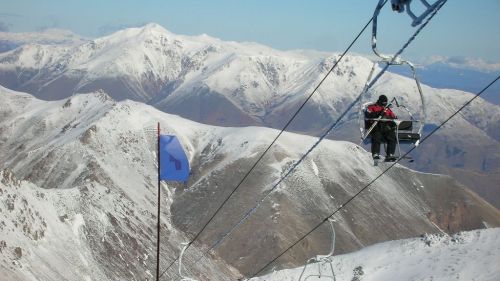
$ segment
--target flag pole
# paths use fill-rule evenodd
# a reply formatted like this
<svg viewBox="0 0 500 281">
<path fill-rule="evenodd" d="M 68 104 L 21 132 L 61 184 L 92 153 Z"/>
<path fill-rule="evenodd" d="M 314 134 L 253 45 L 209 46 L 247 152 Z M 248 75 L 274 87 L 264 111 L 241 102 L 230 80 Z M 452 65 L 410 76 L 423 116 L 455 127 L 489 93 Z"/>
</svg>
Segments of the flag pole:
<svg viewBox="0 0 500 281">
<path fill-rule="evenodd" d="M 157 153 L 158 175 L 158 189 L 157 216 L 157 254 L 156 277 L 156 281 L 159 281 L 160 265 L 160 210 L 161 196 L 160 191 L 161 193 L 160 184 L 160 124 L 158 121 L 157 128 Z"/>
</svg>

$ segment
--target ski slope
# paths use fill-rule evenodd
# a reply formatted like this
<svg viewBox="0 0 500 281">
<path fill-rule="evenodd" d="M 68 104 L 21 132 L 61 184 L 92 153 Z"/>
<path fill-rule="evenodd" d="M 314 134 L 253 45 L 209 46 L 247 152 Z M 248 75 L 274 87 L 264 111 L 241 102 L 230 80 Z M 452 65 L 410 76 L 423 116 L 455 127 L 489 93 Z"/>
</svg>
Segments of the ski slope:
<svg viewBox="0 0 500 281">
<path fill-rule="evenodd" d="M 352 253 L 332 257 L 332 264 L 336 280 L 377 281 L 427 280 L 440 281 L 450 280 L 477 281 L 496 281 L 500 279 L 500 228 L 489 229 L 458 233 L 452 236 L 438 235 L 424 235 L 418 238 L 399 240 L 376 244 Z M 310 264 L 300 280 L 334 280 L 326 275 L 332 276 L 329 262 L 320 264 Z M 250 279 L 254 281 L 274 281 L 299 280 L 303 267 L 279 271 L 261 277 Z M 321 267 L 322 279 L 311 275 L 318 275 L 318 265 Z"/>
</svg>

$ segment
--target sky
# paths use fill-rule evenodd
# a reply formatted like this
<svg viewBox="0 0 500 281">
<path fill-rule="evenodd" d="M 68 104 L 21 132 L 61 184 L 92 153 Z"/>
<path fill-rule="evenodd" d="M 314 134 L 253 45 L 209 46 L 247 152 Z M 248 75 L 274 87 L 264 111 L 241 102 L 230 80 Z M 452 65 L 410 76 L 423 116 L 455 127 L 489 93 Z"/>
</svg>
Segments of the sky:
<svg viewBox="0 0 500 281">
<path fill-rule="evenodd" d="M 119 29 L 138 26 L 153 22 L 161 25 L 173 33 L 189 35 L 207 34 L 224 40 L 257 42 L 280 50 L 301 49 L 313 49 L 322 51 L 337 52 L 343 51 L 372 15 L 378 0 L 351 0 L 347 1 L 323 0 L 215 0 L 146 0 L 142 1 L 122 0 L 87 0 L 83 1 L 69 0 L 1 0 L 0 30 L 15 32 L 35 31 L 47 28 L 60 28 L 70 30 L 82 36 L 93 38 L 109 34 Z M 439 13 L 405 54 L 410 58 L 424 58 L 434 56 L 479 58 L 493 62 L 500 62 L 500 0 L 449 0 Z M 405 14 L 394 13 L 387 4 L 379 19 L 378 41 L 380 50 L 385 53 L 394 53 L 415 29 L 410 26 L 410 18 Z M 353 51 L 364 54 L 370 53 L 370 40 L 371 32 L 369 29 L 354 47 Z M 421 11 L 421 1 L 413 0 L 414 11 Z"/>
</svg>

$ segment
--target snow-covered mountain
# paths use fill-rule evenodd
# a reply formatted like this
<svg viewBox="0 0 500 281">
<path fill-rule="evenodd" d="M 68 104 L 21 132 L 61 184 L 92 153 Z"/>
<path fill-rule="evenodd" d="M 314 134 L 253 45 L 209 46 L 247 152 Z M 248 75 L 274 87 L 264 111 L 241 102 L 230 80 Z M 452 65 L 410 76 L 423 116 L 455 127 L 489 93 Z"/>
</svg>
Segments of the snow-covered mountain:
<svg viewBox="0 0 500 281">
<path fill-rule="evenodd" d="M 141 103 L 130 101 L 116 102 L 103 92 L 80 95 L 57 101 L 41 101 L 30 95 L 0 88 L 0 222 L 0 267 L 9 280 L 151 280 L 154 274 L 155 258 L 156 189 L 155 126 L 160 121 L 163 133 L 177 134 L 187 153 L 193 170 L 188 185 L 176 184 L 163 185 L 162 269 L 179 254 L 179 244 L 192 238 L 237 184 L 278 132 L 273 129 L 256 127 L 230 128 L 208 126 L 164 113 Z M 311 228 L 382 172 L 382 168 L 373 166 L 369 153 L 353 143 L 325 140 L 271 196 L 208 257 L 196 262 L 204 250 L 226 232 L 271 188 L 273 184 L 317 139 L 309 136 L 285 133 L 233 196 L 184 257 L 187 274 L 203 280 L 234 280 L 237 276 L 250 274 Z M 500 226 L 500 212 L 450 177 L 416 172 L 402 166 L 397 165 L 335 217 L 338 253 L 349 252 L 377 242 L 413 237 L 423 233 L 448 232 Z M 321 229 L 278 263 L 283 266 L 297 266 L 329 244 L 329 229 Z M 175 267 L 168 274 L 173 279 Z"/>
<path fill-rule="evenodd" d="M 294 269 L 278 271 L 262 277 L 251 279 L 253 281 L 268 281 L 317 280 L 333 280 L 330 276 L 335 276 L 336 280 L 389 281 L 412 280 L 456 280 L 467 281 L 471 280 L 496 281 L 500 275 L 500 246 L 499 242 L 500 236 L 500 228 L 486 230 L 462 232 L 452 236 L 440 235 L 424 235 L 423 237 L 382 243 L 368 247 L 356 252 L 332 257 L 331 268 L 329 262 L 315 263 L 309 264 L 304 272 L 304 267 Z M 325 248 L 324 253 L 329 252 Z M 299 278 L 303 272 L 302 279 Z"/>
<path fill-rule="evenodd" d="M 2 274 L 9 280 L 154 280 L 156 260 L 156 196 L 154 146 L 146 141 L 147 130 L 143 131 L 141 125 L 159 120 L 173 122 L 182 127 L 191 127 L 191 123 L 150 109 L 141 108 L 147 112 L 145 123 L 131 116 L 121 119 L 130 113 L 132 104 L 118 105 L 104 93 L 80 96 L 56 102 L 43 102 L 25 94 L 13 93 L 2 88 L 0 95 L 1 102 L 0 149 L 0 195 L 1 201 L 0 250 Z M 162 227 L 162 268 L 166 267 L 179 251 L 180 243 L 189 239 L 170 224 L 168 204 L 164 203 Z M 201 269 L 208 280 L 231 280 L 236 271 L 226 264 L 215 259 L 200 261 Z M 172 189 L 164 189 L 166 200 L 171 200 Z M 195 244 L 191 254 L 196 255 L 202 254 Z M 144 113 L 139 110 L 133 110 L 135 116 Z M 139 138 L 142 144 L 135 143 Z"/>
<path fill-rule="evenodd" d="M 65 94 L 90 91 L 102 88 L 118 101 L 127 98 L 144 102 L 151 102 L 161 107 L 167 107 L 176 101 L 189 99 L 185 93 L 191 93 L 196 88 L 212 89 L 242 114 L 259 116 L 263 114 L 263 107 L 274 99 L 290 99 L 293 93 L 302 95 L 303 87 L 314 83 L 304 72 L 310 71 L 313 75 L 319 65 L 326 69 L 333 58 L 325 59 L 321 53 L 281 52 L 258 44 L 250 43 L 225 42 L 205 35 L 193 37 L 173 34 L 156 24 L 150 24 L 140 28 L 126 29 L 72 48 L 65 46 L 54 48 L 40 44 L 24 46 L 1 57 L 2 85 L 14 89 L 27 91 L 43 99 L 58 99 L 54 90 L 64 86 Z M 20 71 L 24 73 L 22 77 L 10 78 L 9 74 Z M 233 93 L 239 89 L 240 93 Z"/>
<path fill-rule="evenodd" d="M 230 126 L 257 125 L 281 129 L 302 102 L 337 60 L 337 54 L 308 51 L 280 51 L 253 43 L 226 42 L 206 35 L 196 36 L 176 35 L 155 24 L 149 24 L 143 27 L 121 30 L 111 35 L 75 45 L 51 45 L 29 44 L 0 55 L 0 84 L 11 89 L 27 92 L 46 100 L 62 99 L 79 92 L 90 92 L 102 89 L 116 100 L 130 99 L 148 103 L 163 111 L 180 115 L 191 120 L 213 125 Z M 452 174 L 496 206 L 500 206 L 499 186 L 500 162 L 500 107 L 478 99 L 417 151 L 414 157 L 416 161 L 409 166 L 422 171 Z M 363 56 L 347 55 L 291 124 L 288 130 L 316 135 L 329 126 L 332 122 L 360 92 L 367 78 L 372 62 Z M 428 132 L 460 107 L 472 95 L 463 91 L 430 88 L 424 85 L 425 103 L 428 113 Z M 413 80 L 389 73 L 381 78 L 364 102 L 382 93 L 397 97 L 415 112 L 421 107 Z M 331 138 L 358 142 L 359 136 L 356 113 L 352 112 L 348 119 Z"/>
</svg>

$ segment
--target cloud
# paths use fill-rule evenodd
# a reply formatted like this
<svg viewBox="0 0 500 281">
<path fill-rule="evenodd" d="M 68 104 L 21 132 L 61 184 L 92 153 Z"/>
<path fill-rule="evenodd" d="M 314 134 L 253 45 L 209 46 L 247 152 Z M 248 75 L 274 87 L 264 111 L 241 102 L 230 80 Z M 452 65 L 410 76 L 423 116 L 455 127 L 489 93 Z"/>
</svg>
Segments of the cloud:
<svg viewBox="0 0 500 281">
<path fill-rule="evenodd" d="M 21 18 L 22 16 L 17 14 L 7 13 L 0 13 L 0 32 L 9 32 L 12 26 L 13 25 L 4 21 L 5 18 Z"/>
<path fill-rule="evenodd" d="M 24 16 L 18 15 L 20 14 L 8 13 L 0 13 L 0 17 L 7 17 L 16 18 L 20 18 Z"/>
<path fill-rule="evenodd" d="M 121 30 L 129 28 L 141 27 L 147 24 L 148 23 L 140 23 L 136 24 L 121 24 L 115 25 L 109 24 L 99 27 L 98 31 L 100 35 L 107 35 L 115 32 Z"/>
<path fill-rule="evenodd" d="M 481 58 L 465 57 L 456 57 L 436 56 L 432 56 L 426 58 L 418 63 L 425 66 L 438 63 L 447 65 L 454 68 L 463 69 L 471 69 L 486 72 L 493 72 L 500 71 L 500 62 L 489 61 Z"/>
<path fill-rule="evenodd" d="M 11 25 L 2 21 L 0 21 L 0 31 L 3 32 L 9 32 L 10 28 Z"/>
<path fill-rule="evenodd" d="M 50 29 L 59 28 L 61 28 L 61 25 L 59 19 L 55 16 L 46 16 L 48 17 L 44 17 L 44 24 L 35 29 L 40 32 L 43 31 Z"/>
</svg>

